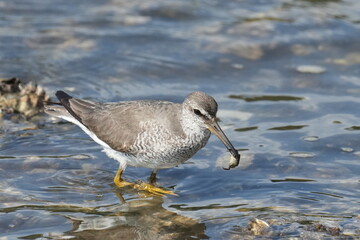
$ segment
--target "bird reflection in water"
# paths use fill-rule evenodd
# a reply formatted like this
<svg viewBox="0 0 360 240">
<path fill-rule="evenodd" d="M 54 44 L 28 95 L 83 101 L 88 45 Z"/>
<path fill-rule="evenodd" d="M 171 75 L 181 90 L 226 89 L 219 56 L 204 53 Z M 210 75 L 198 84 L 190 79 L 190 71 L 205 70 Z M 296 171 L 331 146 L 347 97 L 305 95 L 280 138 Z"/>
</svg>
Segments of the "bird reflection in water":
<svg viewBox="0 0 360 240">
<path fill-rule="evenodd" d="M 67 236 L 72 236 L 76 239 L 156 239 L 206 239 L 210 238 L 205 233 L 205 224 L 201 223 L 197 220 L 177 214 L 164 208 L 162 205 L 164 201 L 162 196 L 153 196 L 149 198 L 141 198 L 126 201 L 118 190 L 116 194 L 121 203 L 114 205 L 105 207 L 101 213 L 92 215 L 85 215 L 78 218 L 70 217 L 70 220 L 73 221 L 73 229 L 67 233 Z"/>
</svg>

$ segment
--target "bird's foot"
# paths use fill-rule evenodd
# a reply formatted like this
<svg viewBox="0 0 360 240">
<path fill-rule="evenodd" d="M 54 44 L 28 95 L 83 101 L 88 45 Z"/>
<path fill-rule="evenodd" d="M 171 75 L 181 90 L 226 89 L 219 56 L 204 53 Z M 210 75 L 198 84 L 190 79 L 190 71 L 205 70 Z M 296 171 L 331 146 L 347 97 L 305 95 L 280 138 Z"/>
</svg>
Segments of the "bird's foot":
<svg viewBox="0 0 360 240">
<path fill-rule="evenodd" d="M 155 186 L 151 184 L 142 182 L 138 183 L 133 183 L 127 182 L 121 179 L 121 175 L 123 171 L 124 170 L 120 168 L 117 173 L 114 179 L 114 182 L 116 186 L 120 188 L 128 186 L 141 191 L 146 191 L 150 193 L 155 195 L 162 196 L 166 194 L 178 196 L 175 193 L 169 190 L 162 189 Z M 155 176 L 155 180 L 156 178 L 156 173 L 155 173 L 151 175 L 154 176 Z"/>
<path fill-rule="evenodd" d="M 127 182 L 119 178 L 115 178 L 114 181 L 115 185 L 120 188 L 128 186 L 132 186 L 136 184 L 128 182 Z"/>
<path fill-rule="evenodd" d="M 120 188 L 128 186 L 134 189 L 136 189 L 142 191 L 146 191 L 152 194 L 156 195 L 161 196 L 166 194 L 178 196 L 175 193 L 169 190 L 162 189 L 151 184 L 142 182 L 138 183 L 133 183 L 127 182 L 118 178 L 117 177 L 114 181 L 115 185 Z"/>
<path fill-rule="evenodd" d="M 160 188 L 148 183 L 141 182 L 137 184 L 135 184 L 132 186 L 135 190 L 136 189 L 143 191 L 146 191 L 152 194 L 160 196 L 168 194 L 171 195 L 177 196 L 173 191 L 167 190 Z"/>
</svg>

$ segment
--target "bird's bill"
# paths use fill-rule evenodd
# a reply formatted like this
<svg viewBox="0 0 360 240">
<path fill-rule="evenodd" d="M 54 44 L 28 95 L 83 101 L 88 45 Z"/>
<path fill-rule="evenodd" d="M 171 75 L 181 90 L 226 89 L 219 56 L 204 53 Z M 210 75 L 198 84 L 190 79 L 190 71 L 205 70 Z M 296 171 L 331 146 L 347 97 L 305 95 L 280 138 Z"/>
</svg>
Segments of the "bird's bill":
<svg viewBox="0 0 360 240">
<path fill-rule="evenodd" d="M 236 149 L 233 146 L 220 127 L 215 119 L 211 119 L 207 124 L 209 130 L 217 136 L 226 147 L 230 153 L 231 153 L 234 158 L 229 161 L 229 167 L 223 169 L 228 170 L 237 166 L 238 166 L 240 159 L 240 155 Z"/>
</svg>

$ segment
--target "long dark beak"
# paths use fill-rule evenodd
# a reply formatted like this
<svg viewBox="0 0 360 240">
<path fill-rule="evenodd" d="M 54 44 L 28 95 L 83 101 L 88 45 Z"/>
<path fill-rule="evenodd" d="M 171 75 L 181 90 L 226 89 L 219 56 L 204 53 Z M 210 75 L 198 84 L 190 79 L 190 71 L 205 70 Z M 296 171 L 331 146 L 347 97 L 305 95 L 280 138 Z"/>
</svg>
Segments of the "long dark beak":
<svg viewBox="0 0 360 240">
<path fill-rule="evenodd" d="M 240 158 L 240 154 L 238 152 L 233 146 L 220 127 L 215 119 L 212 119 L 207 122 L 208 129 L 218 137 L 232 155 L 234 157 L 234 161 L 232 160 L 229 161 L 229 167 L 227 168 L 223 168 L 226 170 L 230 170 L 228 169 L 233 168 L 239 165 Z"/>
</svg>

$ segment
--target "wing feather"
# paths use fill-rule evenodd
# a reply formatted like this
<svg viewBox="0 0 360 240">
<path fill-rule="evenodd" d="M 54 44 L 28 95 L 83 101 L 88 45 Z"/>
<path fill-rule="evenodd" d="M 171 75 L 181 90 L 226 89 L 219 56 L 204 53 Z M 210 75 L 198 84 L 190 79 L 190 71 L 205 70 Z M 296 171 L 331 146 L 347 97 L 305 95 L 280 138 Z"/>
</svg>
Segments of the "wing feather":
<svg viewBox="0 0 360 240">
<path fill-rule="evenodd" d="M 161 101 L 133 101 L 113 103 L 99 103 L 81 99 L 73 98 L 64 92 L 58 91 L 56 95 L 62 104 L 71 115 L 79 121 L 98 137 L 113 149 L 122 152 L 132 152 L 132 147 L 140 134 L 149 130 L 144 127 L 146 121 L 156 121 L 161 127 L 166 128 L 179 134 L 183 134 L 178 118 L 176 115 L 180 113 L 181 105 L 169 102 Z M 167 116 L 170 111 L 173 115 Z M 167 112 L 168 108 L 173 108 Z"/>
</svg>

